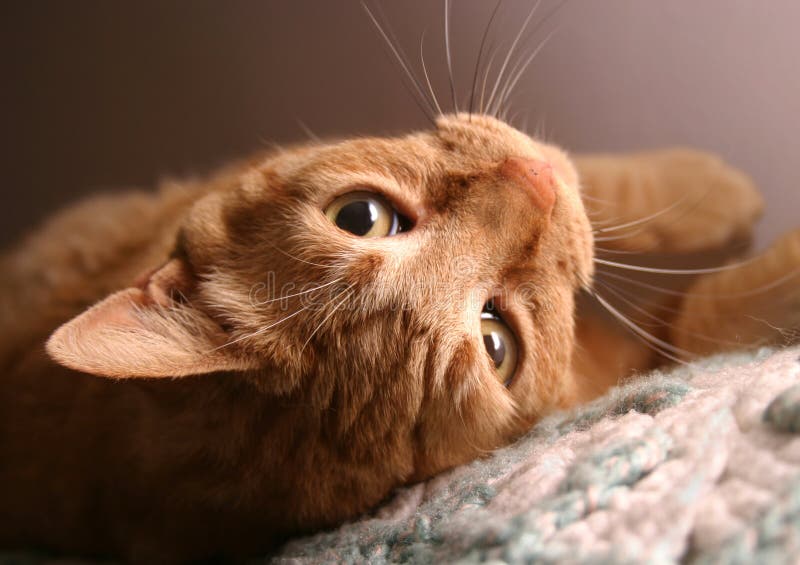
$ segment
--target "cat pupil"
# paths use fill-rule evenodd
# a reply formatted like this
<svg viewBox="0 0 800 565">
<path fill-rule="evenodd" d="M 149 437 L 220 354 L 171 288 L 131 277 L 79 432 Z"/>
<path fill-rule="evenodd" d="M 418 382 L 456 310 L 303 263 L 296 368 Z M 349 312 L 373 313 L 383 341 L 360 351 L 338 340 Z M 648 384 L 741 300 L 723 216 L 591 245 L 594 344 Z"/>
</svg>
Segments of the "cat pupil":
<svg viewBox="0 0 800 565">
<path fill-rule="evenodd" d="M 378 219 L 379 212 L 378 208 L 374 202 L 364 200 L 349 203 L 341 208 L 336 217 L 335 223 L 340 228 L 358 236 L 366 235 L 372 228 Z"/>
<path fill-rule="evenodd" d="M 502 365 L 506 355 L 506 349 L 504 340 L 498 333 L 493 331 L 483 336 L 484 344 L 486 349 L 496 368 L 498 368 Z"/>
</svg>

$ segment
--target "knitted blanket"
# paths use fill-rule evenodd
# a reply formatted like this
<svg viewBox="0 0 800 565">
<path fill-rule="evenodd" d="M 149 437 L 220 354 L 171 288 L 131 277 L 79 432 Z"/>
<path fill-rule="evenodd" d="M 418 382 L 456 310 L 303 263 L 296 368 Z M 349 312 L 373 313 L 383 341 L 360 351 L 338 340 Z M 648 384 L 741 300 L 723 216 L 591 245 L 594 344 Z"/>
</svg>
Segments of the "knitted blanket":
<svg viewBox="0 0 800 565">
<path fill-rule="evenodd" d="M 721 356 L 665 373 L 652 374 L 613 390 L 592 404 L 545 419 L 515 444 L 483 459 L 397 493 L 393 500 L 370 516 L 330 532 L 290 542 L 273 561 L 280 563 L 439 563 L 443 562 L 544 563 L 798 563 L 800 551 L 800 347 L 785 350 Z"/>
<path fill-rule="evenodd" d="M 664 373 L 659 372 L 639 378 L 582 408 L 548 417 L 517 442 L 487 458 L 453 470 L 424 483 L 398 491 L 392 500 L 373 514 L 329 532 L 289 542 L 276 557 L 255 561 L 283 563 L 469 563 L 490 561 L 494 563 L 797 563 L 800 553 L 800 347 L 784 350 L 720 356 Z M 47 560 L 28 554 L 0 554 L 0 563 L 41 563 Z"/>
</svg>

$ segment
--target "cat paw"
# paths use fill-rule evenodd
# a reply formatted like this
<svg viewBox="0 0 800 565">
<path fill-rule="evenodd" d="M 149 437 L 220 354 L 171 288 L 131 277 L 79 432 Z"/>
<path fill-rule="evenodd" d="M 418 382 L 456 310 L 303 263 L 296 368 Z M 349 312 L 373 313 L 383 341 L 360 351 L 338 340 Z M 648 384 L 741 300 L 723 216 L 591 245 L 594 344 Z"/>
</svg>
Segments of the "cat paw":
<svg viewBox="0 0 800 565">
<path fill-rule="evenodd" d="M 750 177 L 712 154 L 688 149 L 670 149 L 632 155 L 627 157 L 613 194 L 607 195 L 609 214 L 619 217 L 599 229 L 597 236 L 601 246 L 643 252 L 692 252 L 718 248 L 733 240 L 750 239 L 754 225 L 763 210 L 763 200 Z"/>
</svg>

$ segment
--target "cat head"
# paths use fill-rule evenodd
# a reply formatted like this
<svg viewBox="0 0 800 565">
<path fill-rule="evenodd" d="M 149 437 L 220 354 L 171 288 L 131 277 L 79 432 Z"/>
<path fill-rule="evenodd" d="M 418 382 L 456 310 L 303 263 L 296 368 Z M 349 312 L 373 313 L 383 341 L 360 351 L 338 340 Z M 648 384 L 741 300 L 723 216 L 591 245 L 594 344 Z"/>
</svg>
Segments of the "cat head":
<svg viewBox="0 0 800 565">
<path fill-rule="evenodd" d="M 183 222 L 173 254 L 166 264 L 59 328 L 47 344 L 52 358 L 71 368 L 107 377 L 182 377 L 221 372 L 221 379 L 247 378 L 256 394 L 302 398 L 310 412 L 326 413 L 325 434 L 354 447 L 395 449 L 404 476 L 424 477 L 498 446 L 526 428 L 547 410 L 569 403 L 574 393 L 570 365 L 573 338 L 574 294 L 592 275 L 592 233 L 580 199 L 576 172 L 565 154 L 490 117 L 461 114 L 440 117 L 432 130 L 395 138 L 361 138 L 282 149 L 246 166 L 192 204 Z"/>
</svg>

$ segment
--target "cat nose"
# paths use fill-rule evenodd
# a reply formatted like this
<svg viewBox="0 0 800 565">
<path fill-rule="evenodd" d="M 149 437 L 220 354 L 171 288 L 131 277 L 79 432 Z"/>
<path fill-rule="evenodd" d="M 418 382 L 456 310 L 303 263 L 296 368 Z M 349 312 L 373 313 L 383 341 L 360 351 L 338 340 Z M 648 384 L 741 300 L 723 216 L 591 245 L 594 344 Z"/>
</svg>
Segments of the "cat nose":
<svg viewBox="0 0 800 565">
<path fill-rule="evenodd" d="M 552 210 L 556 197 L 556 181 L 552 165 L 545 161 L 532 158 L 510 157 L 500 165 L 500 174 L 510 180 L 522 186 L 532 199 L 535 206 L 543 212 L 548 213 Z"/>
</svg>

